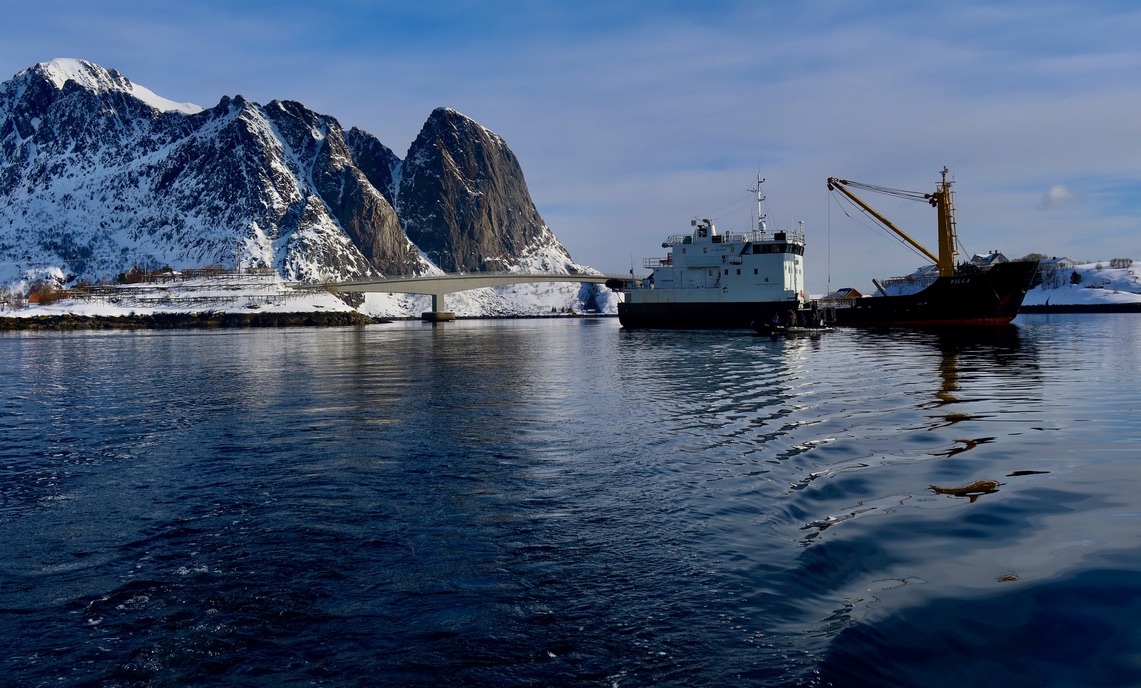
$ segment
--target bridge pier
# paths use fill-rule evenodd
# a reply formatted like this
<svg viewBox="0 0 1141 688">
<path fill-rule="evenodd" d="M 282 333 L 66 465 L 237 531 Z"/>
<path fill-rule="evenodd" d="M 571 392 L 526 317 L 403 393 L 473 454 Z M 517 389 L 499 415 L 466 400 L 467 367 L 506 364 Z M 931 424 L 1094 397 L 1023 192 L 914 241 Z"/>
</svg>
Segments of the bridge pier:
<svg viewBox="0 0 1141 688">
<path fill-rule="evenodd" d="M 432 310 L 421 314 L 422 321 L 427 322 L 441 322 L 454 321 L 456 317 L 454 312 L 445 311 L 445 293 L 431 293 L 432 301 Z"/>
</svg>

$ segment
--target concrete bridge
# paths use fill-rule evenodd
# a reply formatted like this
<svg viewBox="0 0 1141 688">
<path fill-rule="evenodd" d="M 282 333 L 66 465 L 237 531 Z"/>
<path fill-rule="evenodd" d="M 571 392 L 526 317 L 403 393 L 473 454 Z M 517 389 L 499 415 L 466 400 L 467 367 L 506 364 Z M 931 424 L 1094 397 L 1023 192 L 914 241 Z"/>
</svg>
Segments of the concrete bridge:
<svg viewBox="0 0 1141 688">
<path fill-rule="evenodd" d="M 486 272 L 365 280 L 307 285 L 302 288 L 318 288 L 350 293 L 402 293 L 428 295 L 432 296 L 432 310 L 422 314 L 422 320 L 435 322 L 455 320 L 455 313 L 446 310 L 445 299 L 447 294 L 479 288 L 513 284 L 555 282 L 588 283 L 603 283 L 612 279 L 630 279 L 622 276 L 582 274 L 539 274 L 496 272 Z"/>
</svg>

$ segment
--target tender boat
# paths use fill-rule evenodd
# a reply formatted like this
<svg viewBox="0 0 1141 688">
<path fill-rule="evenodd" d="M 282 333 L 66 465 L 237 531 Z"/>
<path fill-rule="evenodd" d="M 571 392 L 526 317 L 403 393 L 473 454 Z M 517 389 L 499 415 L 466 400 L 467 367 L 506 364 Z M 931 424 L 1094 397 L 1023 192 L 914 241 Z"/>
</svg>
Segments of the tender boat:
<svg viewBox="0 0 1141 688">
<path fill-rule="evenodd" d="M 825 325 L 806 325 L 802 326 L 798 325 L 790 326 L 790 325 L 761 322 L 753 322 L 753 329 L 759 334 L 768 335 L 774 338 L 783 337 L 816 337 L 833 330 L 832 327 Z"/>
</svg>

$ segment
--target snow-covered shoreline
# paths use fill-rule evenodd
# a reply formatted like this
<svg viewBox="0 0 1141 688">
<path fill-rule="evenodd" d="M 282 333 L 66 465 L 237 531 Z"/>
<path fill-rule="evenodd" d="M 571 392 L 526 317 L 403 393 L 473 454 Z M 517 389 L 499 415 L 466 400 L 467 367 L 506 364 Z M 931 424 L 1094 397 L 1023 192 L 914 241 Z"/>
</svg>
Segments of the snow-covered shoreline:
<svg viewBox="0 0 1141 688">
<path fill-rule="evenodd" d="M 1120 312 L 1132 309 L 1141 309 L 1141 279 L 1136 275 L 1133 267 L 1109 267 L 1110 261 L 1077 264 L 1045 271 L 1043 282 L 1029 291 L 1023 302 L 1023 312 L 1048 312 L 1052 310 L 1074 312 Z"/>
<path fill-rule="evenodd" d="M 316 288 L 301 289 L 268 270 L 189 277 L 175 273 L 152 276 L 142 283 L 99 286 L 35 296 L 47 302 L 27 303 L 27 296 L 10 295 L 0 307 L 0 330 L 47 329 L 135 329 L 139 328 L 333 326 L 357 325 L 417 318 L 431 307 L 431 297 L 422 295 L 374 293 L 340 296 L 331 290 Z M 508 318 L 563 317 L 583 314 L 583 308 L 554 308 L 551 303 L 574 303 L 582 284 L 568 283 L 506 285 L 451 294 L 448 303 L 460 318 Z M 617 308 L 607 300 L 602 315 L 611 315 Z"/>
<path fill-rule="evenodd" d="M 276 274 L 217 277 L 120 286 L 62 299 L 49 305 L 33 304 L 21 309 L 0 309 L 0 330 L 31 329 L 219 327 L 241 327 L 315 325 L 346 325 L 414 318 L 429 306 L 428 296 L 368 294 L 363 304 L 355 308 L 326 290 L 297 290 L 285 284 Z M 1131 267 L 1108 267 L 1110 262 L 1093 262 L 1045 270 L 1044 281 L 1028 292 L 1021 313 L 1067 312 L 1072 313 L 1141 312 L 1141 280 Z M 497 298 L 515 302 L 515 309 L 502 304 L 490 312 L 486 306 L 489 299 L 459 292 L 453 296 L 459 318 L 544 317 L 562 315 L 542 306 L 551 300 L 548 294 L 529 295 L 525 291 L 532 285 L 518 285 Z M 613 303 L 603 314 L 612 315 Z M 564 285 L 574 290 L 579 285 Z"/>
</svg>

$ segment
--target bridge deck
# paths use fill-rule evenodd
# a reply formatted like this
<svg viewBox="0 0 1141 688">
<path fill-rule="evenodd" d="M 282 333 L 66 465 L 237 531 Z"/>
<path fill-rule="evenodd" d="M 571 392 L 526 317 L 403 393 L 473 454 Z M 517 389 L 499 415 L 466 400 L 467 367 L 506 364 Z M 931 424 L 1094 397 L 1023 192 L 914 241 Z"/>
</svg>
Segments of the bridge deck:
<svg viewBox="0 0 1141 688">
<path fill-rule="evenodd" d="M 433 301 L 432 310 L 423 314 L 424 320 L 454 320 L 454 313 L 446 312 L 445 299 L 447 294 L 480 288 L 513 284 L 562 282 L 579 283 L 604 283 L 611 279 L 627 279 L 622 276 L 586 274 L 555 274 L 499 273 L 490 272 L 391 278 L 317 284 L 296 285 L 304 289 L 328 289 L 349 293 L 404 293 L 430 295 Z"/>
</svg>

